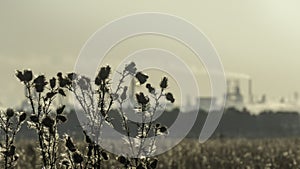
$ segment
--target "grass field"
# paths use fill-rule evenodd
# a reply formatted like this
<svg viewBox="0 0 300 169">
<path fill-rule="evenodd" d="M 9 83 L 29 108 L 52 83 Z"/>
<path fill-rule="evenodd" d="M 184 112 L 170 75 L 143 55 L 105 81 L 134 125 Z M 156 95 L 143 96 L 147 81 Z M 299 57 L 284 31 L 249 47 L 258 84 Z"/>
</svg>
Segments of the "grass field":
<svg viewBox="0 0 300 169">
<path fill-rule="evenodd" d="M 300 138 L 283 138 L 279 139 L 253 139 L 249 140 L 243 139 L 223 139 L 211 140 L 201 145 L 197 140 L 185 140 L 171 150 L 163 154 L 158 156 L 159 161 L 158 168 L 165 169 L 245 169 L 293 169 L 300 168 Z M 37 145 L 33 142 L 19 142 L 19 151 L 20 157 L 17 168 L 28 169 L 41 168 L 41 162 L 36 149 Z M 121 165 L 115 160 L 111 160 L 115 157 L 111 153 L 110 158 L 112 159 L 105 162 L 103 168 L 121 168 Z M 63 148 L 59 150 L 64 150 Z"/>
</svg>

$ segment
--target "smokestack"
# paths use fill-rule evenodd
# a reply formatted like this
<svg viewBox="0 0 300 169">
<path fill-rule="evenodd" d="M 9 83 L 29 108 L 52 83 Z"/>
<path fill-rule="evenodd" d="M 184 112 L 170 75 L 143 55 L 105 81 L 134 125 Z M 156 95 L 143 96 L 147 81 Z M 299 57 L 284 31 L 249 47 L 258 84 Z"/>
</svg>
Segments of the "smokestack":
<svg viewBox="0 0 300 169">
<path fill-rule="evenodd" d="M 129 88 L 129 97 L 130 101 L 134 106 L 135 100 L 135 96 L 136 88 L 135 90 L 136 86 L 136 82 L 134 78 L 132 78 Z"/>
<path fill-rule="evenodd" d="M 252 81 L 249 77 L 248 84 L 248 91 L 249 99 L 249 103 L 252 104 L 253 103 L 253 99 L 252 86 Z"/>
<path fill-rule="evenodd" d="M 299 95 L 298 92 L 294 92 L 294 101 L 297 105 L 299 99 Z"/>
</svg>

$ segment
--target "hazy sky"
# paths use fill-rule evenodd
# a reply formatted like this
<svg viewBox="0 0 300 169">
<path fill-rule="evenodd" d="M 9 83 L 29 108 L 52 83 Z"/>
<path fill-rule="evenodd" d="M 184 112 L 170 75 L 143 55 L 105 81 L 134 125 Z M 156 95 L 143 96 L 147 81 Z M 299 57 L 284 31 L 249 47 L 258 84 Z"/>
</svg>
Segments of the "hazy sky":
<svg viewBox="0 0 300 169">
<path fill-rule="evenodd" d="M 47 76 L 54 75 L 58 70 L 65 71 L 72 71 L 79 52 L 86 40 L 98 29 L 105 24 L 122 16 L 140 12 L 159 12 L 168 13 L 182 17 L 194 24 L 206 34 L 215 46 L 220 56 L 226 71 L 248 74 L 253 79 L 254 87 L 254 93 L 258 95 L 265 93 L 271 97 L 290 96 L 295 91 L 300 91 L 300 65 L 300 30 L 300 0 L 256 0 L 246 1 L 236 0 L 218 1 L 214 0 L 206 1 L 199 0 L 185 1 L 164 0 L 160 1 L 131 0 L 121 1 L 112 0 L 90 1 L 67 0 L 35 1 L 31 0 L 21 1 L 8 1 L 0 0 L 0 75 L 1 79 L 0 88 L 0 101 L 5 107 L 19 104 L 23 89 L 14 76 L 15 69 L 30 68 L 38 73 L 45 72 Z M 123 46 L 138 44 L 138 38 L 133 42 L 127 42 Z M 142 40 L 146 43 L 147 38 Z"/>
</svg>

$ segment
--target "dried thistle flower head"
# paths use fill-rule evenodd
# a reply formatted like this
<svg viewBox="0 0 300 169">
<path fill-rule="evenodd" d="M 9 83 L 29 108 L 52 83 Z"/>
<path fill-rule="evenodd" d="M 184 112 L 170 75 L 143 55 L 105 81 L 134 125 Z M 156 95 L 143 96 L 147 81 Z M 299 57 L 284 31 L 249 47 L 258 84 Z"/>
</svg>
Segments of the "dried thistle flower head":
<svg viewBox="0 0 300 169">
<path fill-rule="evenodd" d="M 86 143 L 90 144 L 94 143 L 93 142 L 89 136 L 86 132 L 87 131 L 83 131 L 85 138 Z"/>
<path fill-rule="evenodd" d="M 66 117 L 62 115 L 58 115 L 57 118 L 59 120 L 64 123 L 65 121 L 66 123 L 67 119 Z"/>
<path fill-rule="evenodd" d="M 27 115 L 26 113 L 22 113 L 19 117 L 19 121 L 20 123 L 24 121 L 26 119 Z"/>
<path fill-rule="evenodd" d="M 90 79 L 84 76 L 82 76 L 78 81 L 78 83 L 79 87 L 83 90 L 88 90 L 89 87 Z"/>
<path fill-rule="evenodd" d="M 34 81 L 36 92 L 40 93 L 44 91 L 44 89 L 47 84 L 46 79 L 44 75 L 42 75 L 38 76 L 35 80 L 34 78 Z"/>
<path fill-rule="evenodd" d="M 52 89 L 55 88 L 56 84 L 56 78 L 54 76 L 51 80 L 50 78 L 50 86 Z"/>
<path fill-rule="evenodd" d="M 57 111 L 56 109 L 57 114 L 62 114 L 65 108 L 65 105 L 60 106 L 62 107 L 57 108 Z"/>
<path fill-rule="evenodd" d="M 39 119 L 37 115 L 32 115 L 31 117 L 30 115 L 30 120 L 35 123 L 36 123 L 40 120 Z"/>
<path fill-rule="evenodd" d="M 26 82 L 30 82 L 33 78 L 33 74 L 31 70 L 24 70 L 23 77 L 24 75 L 24 81 Z"/>
<path fill-rule="evenodd" d="M 78 76 L 76 73 L 72 72 L 73 73 L 68 73 L 67 76 L 71 81 L 76 80 Z"/>
<path fill-rule="evenodd" d="M 129 164 L 129 161 L 125 158 L 127 157 L 125 157 L 121 155 L 121 157 L 120 155 L 117 159 L 121 164 L 125 165 Z"/>
<path fill-rule="evenodd" d="M 154 94 L 155 92 L 155 88 L 153 88 L 149 82 L 148 84 L 147 82 L 146 87 L 148 90 L 148 92 Z"/>
<path fill-rule="evenodd" d="M 138 80 L 140 84 L 144 84 L 147 80 L 147 79 L 150 77 L 146 75 L 141 72 L 137 72 L 135 76 Z"/>
<path fill-rule="evenodd" d="M 175 101 L 175 100 L 172 93 L 166 93 L 165 98 L 166 96 L 166 99 L 172 103 L 176 102 Z"/>
<path fill-rule="evenodd" d="M 123 91 L 120 98 L 121 98 L 122 101 L 126 100 L 127 96 L 127 92 L 128 88 L 126 85 L 123 89 Z"/>
<path fill-rule="evenodd" d="M 125 66 L 125 71 L 126 71 L 133 75 L 135 74 L 137 70 L 136 65 L 134 62 L 133 62 L 129 63 L 129 64 Z"/>
<path fill-rule="evenodd" d="M 52 128 L 54 124 L 55 123 L 53 119 L 47 116 L 42 120 L 42 124 L 47 127 L 50 128 Z"/>
<path fill-rule="evenodd" d="M 74 146 L 73 142 L 69 136 L 68 136 L 66 140 L 66 144 L 65 144 L 69 151 L 74 152 L 76 151 L 75 144 Z"/>
<path fill-rule="evenodd" d="M 82 163 L 83 162 L 83 158 L 82 155 L 77 152 L 74 152 L 72 156 L 73 159 L 76 164 Z"/>
<path fill-rule="evenodd" d="M 10 108 L 9 107 L 6 111 L 6 115 L 8 118 L 12 118 L 10 117 L 14 116 L 14 110 Z"/>
<path fill-rule="evenodd" d="M 15 74 L 18 79 L 22 82 L 24 81 L 24 76 L 22 72 L 18 70 L 17 70 Z"/>
<path fill-rule="evenodd" d="M 168 84 L 168 80 L 167 77 L 164 77 L 161 82 L 160 85 L 161 88 L 163 89 L 167 88 Z"/>
<path fill-rule="evenodd" d="M 167 132 L 167 127 L 163 126 L 162 125 L 159 129 L 159 132 L 163 133 Z"/>
<path fill-rule="evenodd" d="M 101 67 L 99 72 L 96 78 L 95 79 L 95 84 L 99 86 L 101 83 L 101 82 L 106 80 L 109 76 L 111 69 L 109 65 L 105 66 L 107 67 Z"/>
<path fill-rule="evenodd" d="M 136 94 L 136 98 L 138 103 L 142 105 L 145 105 L 149 103 L 149 98 L 144 95 L 145 94 L 141 92 L 138 94 Z"/>
<path fill-rule="evenodd" d="M 101 157 L 102 156 L 104 160 L 108 160 L 109 158 L 108 154 L 106 152 L 102 151 L 101 153 Z"/>
</svg>

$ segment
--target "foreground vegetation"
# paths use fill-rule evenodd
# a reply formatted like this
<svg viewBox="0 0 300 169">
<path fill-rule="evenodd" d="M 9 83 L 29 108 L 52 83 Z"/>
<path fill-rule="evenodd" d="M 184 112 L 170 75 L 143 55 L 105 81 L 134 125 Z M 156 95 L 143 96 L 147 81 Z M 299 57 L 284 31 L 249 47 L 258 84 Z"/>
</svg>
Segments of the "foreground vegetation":
<svg viewBox="0 0 300 169">
<path fill-rule="evenodd" d="M 283 138 L 281 139 L 254 139 L 250 140 L 242 139 L 221 139 L 211 140 L 203 144 L 200 143 L 196 140 L 184 140 L 177 146 L 168 152 L 158 156 L 159 161 L 158 168 L 165 169 L 188 169 L 192 168 L 199 169 L 227 169 L 231 168 L 238 169 L 293 169 L 300 168 L 300 138 Z M 40 168 L 41 160 L 38 153 L 35 149 L 36 143 L 31 141 L 23 142 L 20 141 L 18 147 L 20 147 L 17 153 L 23 154 L 18 162 L 17 168 Z M 116 160 L 114 155 L 110 154 L 110 160 L 104 162 L 102 168 L 122 168 L 122 165 Z M 77 145 L 84 147 L 84 143 Z M 63 148 L 58 150 L 64 150 Z"/>
<path fill-rule="evenodd" d="M 6 169 L 16 168 L 19 157 L 20 158 L 26 159 L 27 155 L 34 156 L 33 164 L 26 168 L 32 168 L 36 167 L 46 169 L 66 168 L 67 169 L 100 169 L 105 161 L 110 159 L 108 154 L 100 145 L 103 139 L 103 129 L 106 125 L 115 130 L 118 126 L 124 135 L 123 139 L 128 143 L 130 154 L 121 154 L 116 158 L 123 168 L 152 169 L 157 168 L 158 159 L 149 157 L 155 152 L 156 137 L 165 136 L 168 132 L 167 127 L 163 124 L 153 122 L 154 117 L 160 107 L 163 100 L 174 103 L 175 99 L 172 93 L 168 92 L 168 77 L 163 77 L 157 88 L 153 87 L 147 80 L 149 76 L 137 70 L 135 63 L 131 62 L 125 66 L 122 72 L 117 71 L 120 79 L 114 83 L 118 86 L 113 90 L 111 76 L 111 67 L 108 65 L 100 68 L 97 75 L 92 79 L 86 76 L 75 73 L 67 73 L 65 76 L 62 72 L 58 72 L 54 77 L 48 79 L 42 74 L 36 75 L 29 69 L 21 71 L 17 70 L 15 74 L 17 78 L 25 88 L 25 95 L 30 105 L 30 110 L 26 112 L 22 111 L 15 113 L 14 109 L 0 110 L 0 167 Z M 74 95 L 83 112 L 81 119 L 82 132 L 85 138 L 84 143 L 84 147 L 72 139 L 68 134 L 60 135 L 59 127 L 68 120 L 64 112 L 66 105 L 54 105 L 58 98 L 66 97 L 70 92 Z M 21 128 L 24 121 L 27 121 L 27 129 L 34 129 L 37 140 L 31 148 L 31 153 L 15 153 L 25 145 L 23 144 L 16 146 L 15 141 L 16 136 Z M 128 87 L 125 83 L 125 78 L 137 81 L 147 91 L 134 93 L 131 98 L 135 98 L 134 105 L 130 110 L 140 117 L 142 121 L 134 123 L 134 127 L 130 126 L 131 121 L 127 116 L 127 111 L 125 111 L 125 105 L 129 102 Z M 111 110 L 114 106 L 122 119 L 117 123 L 110 115 Z M 37 150 L 40 156 L 35 156 Z M 41 163 L 35 163 L 40 159 Z M 146 140 L 150 140 L 149 144 Z"/>
<path fill-rule="evenodd" d="M 133 62 L 125 66 L 123 72 L 117 72 L 120 77 L 115 92 L 112 88 L 112 83 L 110 78 L 111 70 L 110 66 L 101 67 L 96 77 L 92 79 L 75 73 L 64 74 L 59 71 L 55 77 L 48 79 L 43 75 L 34 75 L 31 70 L 17 71 L 16 76 L 26 89 L 25 95 L 31 108 L 27 111 L 8 109 L 0 111 L 0 168 L 9 169 L 17 168 L 58 169 L 89 169 L 112 168 L 149 169 L 162 168 L 166 169 L 203 168 L 215 168 L 219 169 L 226 168 L 244 169 L 291 168 L 299 168 L 300 160 L 298 145 L 300 139 L 295 138 L 285 139 L 260 139 L 255 140 L 235 139 L 225 139 L 224 136 L 230 136 L 230 133 L 223 133 L 219 134 L 220 139 L 210 141 L 202 145 L 196 140 L 186 139 L 170 151 L 153 158 L 152 156 L 156 150 L 156 137 L 163 137 L 169 133 L 168 129 L 170 124 L 166 121 L 153 120 L 158 109 L 163 106 L 163 100 L 174 104 L 175 100 L 172 93 L 168 92 L 168 77 L 163 77 L 156 88 L 147 82 L 148 76 L 137 70 Z M 56 105 L 57 98 L 65 97 L 72 92 L 82 109 L 85 119 L 81 126 L 80 132 L 84 139 L 79 139 L 61 131 L 62 127 L 68 120 L 68 114 L 64 111 L 66 105 Z M 116 145 L 109 145 L 114 148 L 129 149 L 129 153 L 116 155 L 108 153 L 101 145 L 104 140 L 102 134 L 104 125 L 108 125 L 123 134 L 124 137 L 115 139 L 123 142 L 116 143 L 106 140 Z M 125 85 L 125 79 L 132 77 L 146 90 L 137 92 L 130 99 L 128 93 L 129 87 Z M 134 122 L 129 119 L 125 110 L 126 103 L 134 97 L 135 106 L 130 109 L 141 118 L 141 122 Z M 237 134 L 242 132 L 233 119 L 240 112 L 232 110 L 233 114 L 226 113 L 234 126 L 228 126 L 230 130 L 239 128 Z M 22 126 L 33 131 L 34 136 L 27 141 L 20 135 Z M 262 123 L 254 116 L 251 122 L 260 122 L 247 125 L 265 128 L 265 125 L 256 125 Z M 241 116 L 248 118 L 249 113 L 245 110 Z M 146 144 L 146 139 L 151 137 L 150 144 Z M 288 126 L 284 125 L 287 130 L 295 129 Z M 170 113 L 165 113 L 168 115 L 167 119 L 172 119 Z M 221 122 L 219 126 L 227 127 Z M 202 127 L 193 126 L 198 130 Z M 272 127 L 266 127 L 270 129 L 277 129 Z M 175 108 L 173 112 L 179 112 Z M 290 117 L 296 117 L 293 113 Z M 255 128 L 256 134 L 259 128 Z M 198 116 L 202 120 L 206 119 Z M 164 142 L 168 144 L 169 140 Z M 270 120 L 269 124 L 273 124 Z M 279 132 L 281 130 L 273 130 Z"/>
</svg>

